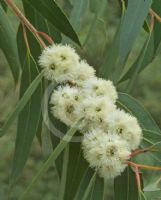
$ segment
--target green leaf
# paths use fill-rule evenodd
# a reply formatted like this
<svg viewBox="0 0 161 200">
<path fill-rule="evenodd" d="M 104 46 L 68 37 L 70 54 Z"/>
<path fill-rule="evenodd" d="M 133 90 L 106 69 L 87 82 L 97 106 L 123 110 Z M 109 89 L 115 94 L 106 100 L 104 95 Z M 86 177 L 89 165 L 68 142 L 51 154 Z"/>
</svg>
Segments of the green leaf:
<svg viewBox="0 0 161 200">
<path fill-rule="evenodd" d="M 124 61 L 128 55 L 133 45 L 135 40 L 143 25 L 145 18 L 146 18 L 149 11 L 149 9 L 152 3 L 152 0 L 139 0 L 137 1 L 129 0 L 128 3 L 127 9 L 125 13 L 125 15 L 120 28 L 120 47 L 119 54 L 121 63 L 124 63 Z"/>
<path fill-rule="evenodd" d="M 136 70 L 137 69 L 137 70 L 138 72 L 138 73 L 142 71 L 154 58 L 154 39 L 153 34 L 149 37 L 151 38 L 147 40 L 142 49 L 139 56 L 133 64 L 121 77 L 119 81 L 120 82 L 124 81 L 133 77 L 133 73 L 134 74 Z M 139 65 L 139 68 L 138 70 L 137 67 L 138 68 Z"/>
<path fill-rule="evenodd" d="M 43 72 L 39 74 L 30 85 L 20 100 L 17 104 L 15 108 L 9 115 L 7 118 L 6 122 L 5 123 L 1 129 L 0 130 L 0 137 L 2 137 L 6 132 L 15 119 L 23 109 L 24 107 L 30 99 L 33 94 L 37 88 L 41 81 L 43 76 Z"/>
<path fill-rule="evenodd" d="M 33 7 L 45 18 L 54 26 L 60 31 L 70 38 L 78 44 L 80 45 L 80 43 L 77 35 L 72 26 L 69 22 L 69 21 L 63 12 L 60 8 L 56 3 L 54 0 L 39 0 L 39 3 L 36 2 L 38 1 L 30 0 L 25 0 L 25 1 L 30 3 L 32 7 Z"/>
<path fill-rule="evenodd" d="M 156 19 L 155 21 L 154 28 L 154 44 L 155 52 L 156 52 L 161 42 L 161 33 L 160 35 L 161 30 L 161 26 L 160 21 L 159 23 Z M 161 0 L 154 0 L 152 5 L 152 9 L 160 16 L 161 16 Z"/>
<path fill-rule="evenodd" d="M 89 6 L 90 4 L 90 8 L 91 12 L 96 13 L 98 9 L 98 8 L 100 5 L 99 1 L 95 0 L 91 0 L 88 2 L 90 2 Z"/>
<path fill-rule="evenodd" d="M 143 129 L 145 129 L 153 132 L 159 132 L 157 133 L 161 134 L 161 131 L 156 123 L 153 119 L 152 117 L 145 109 L 136 99 L 129 95 L 124 93 L 119 93 L 119 97 L 118 104 L 120 106 L 124 109 L 132 114 L 137 117 L 138 120 Z"/>
<path fill-rule="evenodd" d="M 65 191 L 65 196 L 64 200 L 68 200 L 73 199 L 75 195 L 80 183 L 83 176 L 85 172 L 88 167 L 88 164 L 84 158 L 81 146 L 81 144 L 76 142 L 74 142 L 69 145 L 69 158 L 67 172 L 67 179 Z"/>
<path fill-rule="evenodd" d="M 81 21 L 84 14 L 88 6 L 88 0 L 75 0 L 74 3 L 72 11 L 70 17 L 70 22 L 76 31 L 79 32 L 81 25 Z"/>
<path fill-rule="evenodd" d="M 130 167 L 128 167 L 122 175 L 116 178 L 115 177 L 114 184 L 114 188 L 115 200 L 138 200 L 139 194 L 138 195 L 138 190 L 136 182 L 135 173 L 132 171 Z"/>
<path fill-rule="evenodd" d="M 88 1 L 90 0 L 75 0 L 73 6 L 70 16 L 70 19 L 69 20 L 72 25 L 74 29 L 77 33 L 80 31 L 81 26 L 81 22 L 85 12 L 88 6 Z M 63 43 L 72 43 L 72 42 L 69 38 L 65 37 L 63 39 Z"/>
<path fill-rule="evenodd" d="M 7 11 L 7 4 L 3 1 L 5 0 L 0 0 L 0 3 L 5 11 Z"/>
<path fill-rule="evenodd" d="M 22 0 L 25 13 L 25 15 L 34 26 L 37 30 L 48 34 L 53 39 L 55 43 L 60 43 L 62 39 L 60 32 L 37 11 L 28 1 L 24 0 Z M 40 54 L 41 51 L 37 51 L 39 50 L 32 47 L 34 46 L 33 44 L 30 40 L 30 37 L 29 40 L 30 46 L 31 48 L 32 46 L 31 51 L 36 51 Z M 37 61 L 37 59 L 33 54 L 33 56 Z M 47 45 L 49 45 L 48 43 Z"/>
<path fill-rule="evenodd" d="M 60 187 L 59 192 L 59 196 L 58 200 L 63 200 L 64 198 L 66 185 L 67 173 L 69 158 L 69 146 L 67 146 L 64 151 L 63 165 L 61 177 Z"/>
<path fill-rule="evenodd" d="M 8 62 L 12 72 L 15 82 L 16 83 L 17 83 L 19 79 L 20 69 L 19 59 L 18 54 L 16 40 L 16 35 L 12 28 L 10 24 L 7 16 L 5 12 L 0 5 L 0 47 L 5 55 L 6 58 Z"/>
<path fill-rule="evenodd" d="M 140 55 L 136 61 L 136 65 L 133 66 L 136 68 L 133 68 L 133 73 L 128 83 L 127 89 L 126 92 L 129 93 L 130 93 L 130 92 L 133 87 L 138 74 L 142 69 L 143 64 L 145 56 L 148 56 L 150 58 L 151 55 L 147 54 L 149 55 L 146 55 L 148 46 L 151 39 L 151 34 L 150 34 L 147 39 L 142 50 Z"/>
<path fill-rule="evenodd" d="M 92 188 L 95 183 L 96 179 L 96 174 L 97 176 L 96 172 L 95 172 L 92 177 L 86 189 L 84 194 L 83 195 L 82 200 L 88 200 L 90 196 L 90 194 L 92 190 Z"/>
<path fill-rule="evenodd" d="M 99 200 L 97 199 L 101 200 L 104 200 L 104 179 L 99 177 L 97 174 L 96 180 L 94 186 L 90 195 L 90 200 Z"/>
<path fill-rule="evenodd" d="M 74 200 L 82 200 L 83 194 L 84 196 L 85 191 L 88 186 L 91 179 L 94 173 L 94 172 L 91 168 L 87 168 L 87 169 L 84 174 L 81 181 L 76 194 L 74 198 Z"/>
<path fill-rule="evenodd" d="M 60 154 L 64 149 L 70 141 L 71 140 L 73 136 L 76 132 L 78 128 L 78 127 L 82 121 L 83 120 L 79 120 L 73 127 L 68 130 L 68 131 L 57 146 L 47 160 L 42 166 L 35 176 L 32 180 L 31 182 L 22 195 L 19 199 L 19 200 L 23 200 L 30 191 L 34 186 L 46 172 L 49 168 L 49 167 L 53 165 L 53 162 L 57 159 Z"/>
<path fill-rule="evenodd" d="M 93 13 L 94 11 L 93 21 L 92 19 L 91 25 L 88 32 L 84 42 L 83 41 L 83 46 L 88 45 L 88 42 L 92 35 L 95 31 L 95 29 L 97 29 L 98 22 L 101 22 L 102 28 L 103 26 L 103 30 L 105 33 L 106 36 L 106 22 L 102 19 L 102 15 L 104 11 L 107 4 L 107 1 L 106 0 L 102 0 L 98 3 L 95 2 L 97 1 L 90 0 L 90 6 L 92 10 Z M 97 6 L 97 10 L 96 8 Z"/>
<path fill-rule="evenodd" d="M 145 148 L 150 146 L 154 144 L 158 141 L 161 141 L 161 130 L 153 119 L 152 117 L 138 101 L 131 96 L 127 94 L 123 93 L 119 93 L 119 98 L 118 103 L 119 107 L 123 108 L 125 110 L 136 117 L 141 126 L 143 130 L 143 135 L 144 139 L 141 145 L 141 147 Z M 159 161 L 161 160 L 160 157 L 159 153 L 151 153 L 151 155 L 155 160 Z"/>
<path fill-rule="evenodd" d="M 41 86 L 42 72 L 40 75 L 37 68 L 36 63 L 31 56 L 26 61 L 22 74 L 21 82 L 20 95 L 22 97 L 20 101 L 18 109 L 15 111 L 21 111 L 18 122 L 18 127 L 16 139 L 16 143 L 13 162 L 12 169 L 11 177 L 10 179 L 10 183 L 12 186 L 19 177 L 23 169 L 29 155 L 32 142 L 37 131 L 39 126 L 40 115 L 41 111 L 41 95 L 42 89 L 41 91 Z M 31 81 L 34 80 L 33 82 Z M 32 96 L 30 95 L 33 94 Z"/>
<path fill-rule="evenodd" d="M 111 78 L 115 81 L 117 81 L 121 73 L 129 54 L 138 35 L 143 25 L 144 21 L 147 16 L 150 7 L 152 3 L 152 0 L 139 0 L 137 1 L 129 0 L 128 3 L 127 9 L 124 16 L 122 18 L 117 32 L 115 36 L 109 52 L 108 53 L 109 46 L 105 51 L 105 59 L 100 70 L 101 75 L 105 78 L 110 75 L 110 79 Z"/>
</svg>

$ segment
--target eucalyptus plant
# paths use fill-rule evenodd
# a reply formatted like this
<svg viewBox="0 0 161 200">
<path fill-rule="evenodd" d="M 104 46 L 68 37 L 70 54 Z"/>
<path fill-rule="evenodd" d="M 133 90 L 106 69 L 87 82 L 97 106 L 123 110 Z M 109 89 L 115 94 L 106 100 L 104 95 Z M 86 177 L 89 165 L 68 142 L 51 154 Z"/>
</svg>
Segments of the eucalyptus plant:
<svg viewBox="0 0 161 200">
<path fill-rule="evenodd" d="M 52 150 L 23 193 L 19 195 L 19 200 L 27 199 L 30 192 L 50 167 L 54 166 L 59 178 L 58 200 L 99 200 L 107 199 L 107 183 L 112 180 L 113 182 L 115 200 L 145 200 L 151 198 L 149 193 L 157 191 L 160 182 L 161 160 L 160 152 L 161 142 L 161 130 L 152 117 L 138 101 L 130 95 L 138 76 L 159 53 L 159 47 L 161 40 L 161 0 L 137 0 L 119 1 L 120 11 L 119 23 L 114 37 L 110 45 L 104 40 L 103 52 L 98 66 L 92 66 L 94 62 L 90 65 L 88 59 L 83 58 L 89 40 L 96 28 L 96 24 L 100 21 L 108 33 L 105 22 L 100 19 L 105 7 L 109 5 L 109 1 L 101 0 L 76 0 L 65 3 L 70 4 L 69 20 L 58 1 L 50 0 L 22 0 L 22 10 L 15 4 L 14 0 L 0 0 L 0 46 L 8 62 L 12 73 L 15 86 L 20 85 L 19 94 L 19 99 L 15 106 L 0 129 L 0 138 L 9 133 L 9 129 L 14 120 L 18 118 L 16 140 L 9 186 L 11 190 L 20 177 L 30 154 L 31 144 L 36 137 L 41 148 L 44 142 L 43 135 L 47 135 L 49 144 L 52 143 Z M 143 30 L 145 39 L 142 49 L 134 62 L 130 66 L 128 61 L 138 36 Z M 80 36 L 82 18 L 88 8 L 94 14 L 88 25 L 85 37 Z M 7 14 L 9 8 L 19 21 L 18 32 L 14 31 Z M 147 182 L 146 171 L 155 171 L 157 175 L 156 182 Z M 151 165 L 146 163 L 145 155 L 151 160 Z M 126 86 L 119 91 L 122 83 Z M 140 157 L 144 160 L 141 163 Z"/>
</svg>

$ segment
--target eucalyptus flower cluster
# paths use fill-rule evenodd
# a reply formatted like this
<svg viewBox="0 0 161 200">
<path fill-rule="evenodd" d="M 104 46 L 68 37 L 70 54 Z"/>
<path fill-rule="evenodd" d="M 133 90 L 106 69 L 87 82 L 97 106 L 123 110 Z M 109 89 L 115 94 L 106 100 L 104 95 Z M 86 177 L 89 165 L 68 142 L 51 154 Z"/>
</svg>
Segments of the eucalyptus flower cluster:
<svg viewBox="0 0 161 200">
<path fill-rule="evenodd" d="M 117 108 L 116 103 L 118 96 L 116 89 L 112 82 L 110 80 L 106 80 L 96 77 L 94 68 L 88 64 L 85 60 L 81 60 L 79 56 L 71 46 L 65 45 L 54 45 L 45 49 L 39 59 L 39 63 L 43 69 L 45 78 L 51 81 L 57 81 L 57 86 L 51 96 L 50 102 L 51 106 L 51 114 L 58 119 L 70 127 L 74 124 L 81 118 L 83 119 L 81 124 L 77 129 L 83 134 L 82 147 L 85 159 L 88 161 L 90 166 L 98 172 L 101 177 L 106 178 L 113 178 L 121 174 L 127 166 L 126 162 L 130 157 L 131 151 L 137 149 L 141 142 L 142 136 L 142 131 L 136 118 L 122 110 Z"/>
</svg>

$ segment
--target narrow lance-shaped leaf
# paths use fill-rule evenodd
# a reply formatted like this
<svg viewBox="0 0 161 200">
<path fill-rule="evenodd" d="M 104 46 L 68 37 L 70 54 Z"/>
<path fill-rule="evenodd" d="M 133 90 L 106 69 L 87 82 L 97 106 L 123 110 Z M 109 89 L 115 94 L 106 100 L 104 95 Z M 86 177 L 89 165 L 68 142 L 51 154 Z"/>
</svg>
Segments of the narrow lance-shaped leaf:
<svg viewBox="0 0 161 200">
<path fill-rule="evenodd" d="M 122 175 L 115 178 L 114 183 L 115 200 L 138 200 L 139 196 L 138 188 L 136 182 L 135 173 L 128 167 L 122 174 Z"/>
<path fill-rule="evenodd" d="M 78 188 L 74 198 L 74 200 L 82 200 L 82 198 L 85 192 L 87 187 L 88 187 L 90 181 L 94 173 L 94 172 L 91 168 L 87 168 L 87 169 L 84 174 Z"/>
<path fill-rule="evenodd" d="M 131 113 L 135 116 L 136 116 L 139 121 L 140 125 L 141 123 L 142 128 L 156 132 L 160 133 L 161 135 L 161 131 L 156 123 L 152 117 L 145 109 L 136 99 L 129 95 L 125 93 L 119 93 L 119 97 L 118 104 L 120 106 Z"/>
<path fill-rule="evenodd" d="M 29 57 L 29 58 L 25 64 L 24 67 L 22 75 L 21 82 L 20 96 L 22 96 L 25 92 L 25 97 L 29 100 L 21 112 L 19 116 L 18 125 L 18 127 L 16 139 L 16 143 L 14 156 L 10 181 L 11 185 L 18 179 L 21 174 L 29 155 L 32 142 L 37 131 L 39 124 L 41 108 L 41 82 L 42 74 L 41 74 L 35 79 L 35 78 L 39 73 L 35 62 L 32 57 Z M 30 84 L 32 80 L 36 81 L 36 83 L 33 87 L 34 92 L 32 96 L 28 95 L 32 98 L 28 98 L 25 91 L 26 91 Z M 23 101 L 26 102 L 26 99 Z M 24 102 L 23 105 L 24 107 Z"/>
<path fill-rule="evenodd" d="M 38 31 L 43 32 L 47 34 L 53 39 L 55 43 L 57 43 L 61 42 L 61 34 L 59 30 L 58 30 L 48 21 L 31 5 L 29 1 L 23 0 L 22 0 L 24 9 L 25 15 L 27 18 L 34 26 Z M 34 48 L 35 44 L 35 42 L 33 43 L 29 37 L 29 44 L 31 49 L 32 55 L 33 56 L 36 61 L 37 59 L 38 58 L 34 55 L 39 56 L 41 52 L 40 49 L 36 48 L 36 49 Z M 48 42 L 47 45 L 49 45 Z"/>
<path fill-rule="evenodd" d="M 158 141 L 161 141 L 161 131 L 156 123 L 153 119 L 152 117 L 145 109 L 140 103 L 138 103 L 136 99 L 129 95 L 124 93 L 119 93 L 119 95 L 118 106 L 125 110 L 136 117 L 141 126 L 143 130 L 143 135 L 144 139 L 141 145 L 141 147 L 146 148 L 144 147 L 150 146 Z M 154 154 L 156 155 L 151 154 L 151 156 L 157 160 L 161 160 L 159 154 Z"/>
<path fill-rule="evenodd" d="M 155 19 L 154 30 L 154 46 L 155 52 L 156 52 L 161 42 L 161 33 L 160 35 L 161 31 L 161 23 L 156 20 Z M 154 0 L 152 5 L 152 9 L 160 16 L 161 16 L 161 0 Z"/>
<path fill-rule="evenodd" d="M 88 166 L 88 164 L 84 158 L 80 143 L 79 143 L 74 142 L 69 145 L 69 158 L 67 172 L 67 178 L 65 192 L 64 200 L 68 200 L 73 199 L 75 195 L 80 183 L 83 176 Z"/>
<path fill-rule="evenodd" d="M 15 82 L 16 83 L 18 82 L 20 70 L 20 67 L 18 54 L 16 40 L 16 34 L 13 30 L 10 24 L 7 16 L 5 12 L 0 5 L 0 47 L 5 55 L 11 69 Z"/>
<path fill-rule="evenodd" d="M 142 69 L 144 59 L 146 55 L 148 46 L 149 46 L 149 43 L 151 39 L 151 33 L 146 40 L 146 41 L 139 57 L 138 58 L 136 62 L 137 62 L 137 66 L 136 64 L 135 67 L 133 70 L 133 74 L 130 80 L 129 80 L 126 92 L 129 93 L 131 92 L 129 91 L 131 91 L 133 87 L 138 74 Z M 149 57 L 151 56 L 149 55 L 148 55 Z"/>
<path fill-rule="evenodd" d="M 0 130 L 0 137 L 1 137 L 6 133 L 8 129 L 15 119 L 23 109 L 24 107 L 27 103 L 37 88 L 41 81 L 43 76 L 43 72 L 41 73 L 40 73 L 30 85 L 20 100 L 17 104 L 15 108 L 9 115 L 5 123 L 1 129 Z"/>
<path fill-rule="evenodd" d="M 32 6 L 44 17 L 59 30 L 74 41 L 78 44 L 80 45 L 80 43 L 77 35 L 69 21 L 63 12 L 54 0 L 39 0 L 39 3 L 36 2 L 38 1 L 30 0 L 24 0 L 30 3 L 31 5 Z"/>
<path fill-rule="evenodd" d="M 109 53 L 107 48 L 105 54 L 105 59 L 101 68 L 100 67 L 100 72 L 102 76 L 106 78 L 110 75 L 111 78 L 115 81 L 117 81 L 121 73 L 126 61 L 135 41 L 137 36 L 141 29 L 145 19 L 146 18 L 149 11 L 149 9 L 152 3 L 152 0 L 139 0 L 137 1 L 129 0 L 128 3 L 127 9 L 124 16 L 121 21 L 119 28 L 113 41 L 112 48 L 110 48 L 110 52 Z"/>
<path fill-rule="evenodd" d="M 31 182 L 22 195 L 19 199 L 19 200 L 23 200 L 27 195 L 30 191 L 40 179 L 46 172 L 49 168 L 49 167 L 53 165 L 54 161 L 57 159 L 60 154 L 68 144 L 71 140 L 73 136 L 76 132 L 78 128 L 78 127 L 82 121 L 81 118 L 74 126 L 70 128 L 60 142 L 54 150 L 52 154 L 51 154 L 47 160 L 42 166 L 35 176 L 32 180 Z"/>
<path fill-rule="evenodd" d="M 153 32 L 150 37 L 151 38 L 146 41 L 147 44 L 144 45 L 141 51 L 139 56 L 133 64 L 120 78 L 119 82 L 121 82 L 131 78 L 131 76 L 132 78 L 135 71 L 139 64 L 140 66 L 138 70 L 138 74 L 140 72 L 153 60 L 154 56 L 154 41 Z"/>
<path fill-rule="evenodd" d="M 70 18 L 69 20 L 72 25 L 74 29 L 77 33 L 80 31 L 81 26 L 81 22 L 82 18 L 84 15 L 83 15 L 85 12 L 88 6 L 88 0 L 75 0 L 73 6 L 71 13 Z M 69 38 L 65 37 L 63 39 L 63 43 L 71 43 L 71 40 Z"/>
</svg>

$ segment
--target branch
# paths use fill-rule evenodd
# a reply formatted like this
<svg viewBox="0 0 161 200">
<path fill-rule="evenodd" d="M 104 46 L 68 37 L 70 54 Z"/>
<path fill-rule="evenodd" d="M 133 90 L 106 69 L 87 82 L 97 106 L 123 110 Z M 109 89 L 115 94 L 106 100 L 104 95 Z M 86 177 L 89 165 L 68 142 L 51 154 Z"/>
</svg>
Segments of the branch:
<svg viewBox="0 0 161 200">
<path fill-rule="evenodd" d="M 19 9 L 14 3 L 12 0 L 5 0 L 6 4 L 11 8 L 14 13 L 15 13 L 22 23 L 23 24 L 31 31 L 38 41 L 40 45 L 44 48 L 46 48 L 46 45 L 42 39 L 39 35 L 37 30 L 36 29 L 28 20 Z"/>
</svg>

